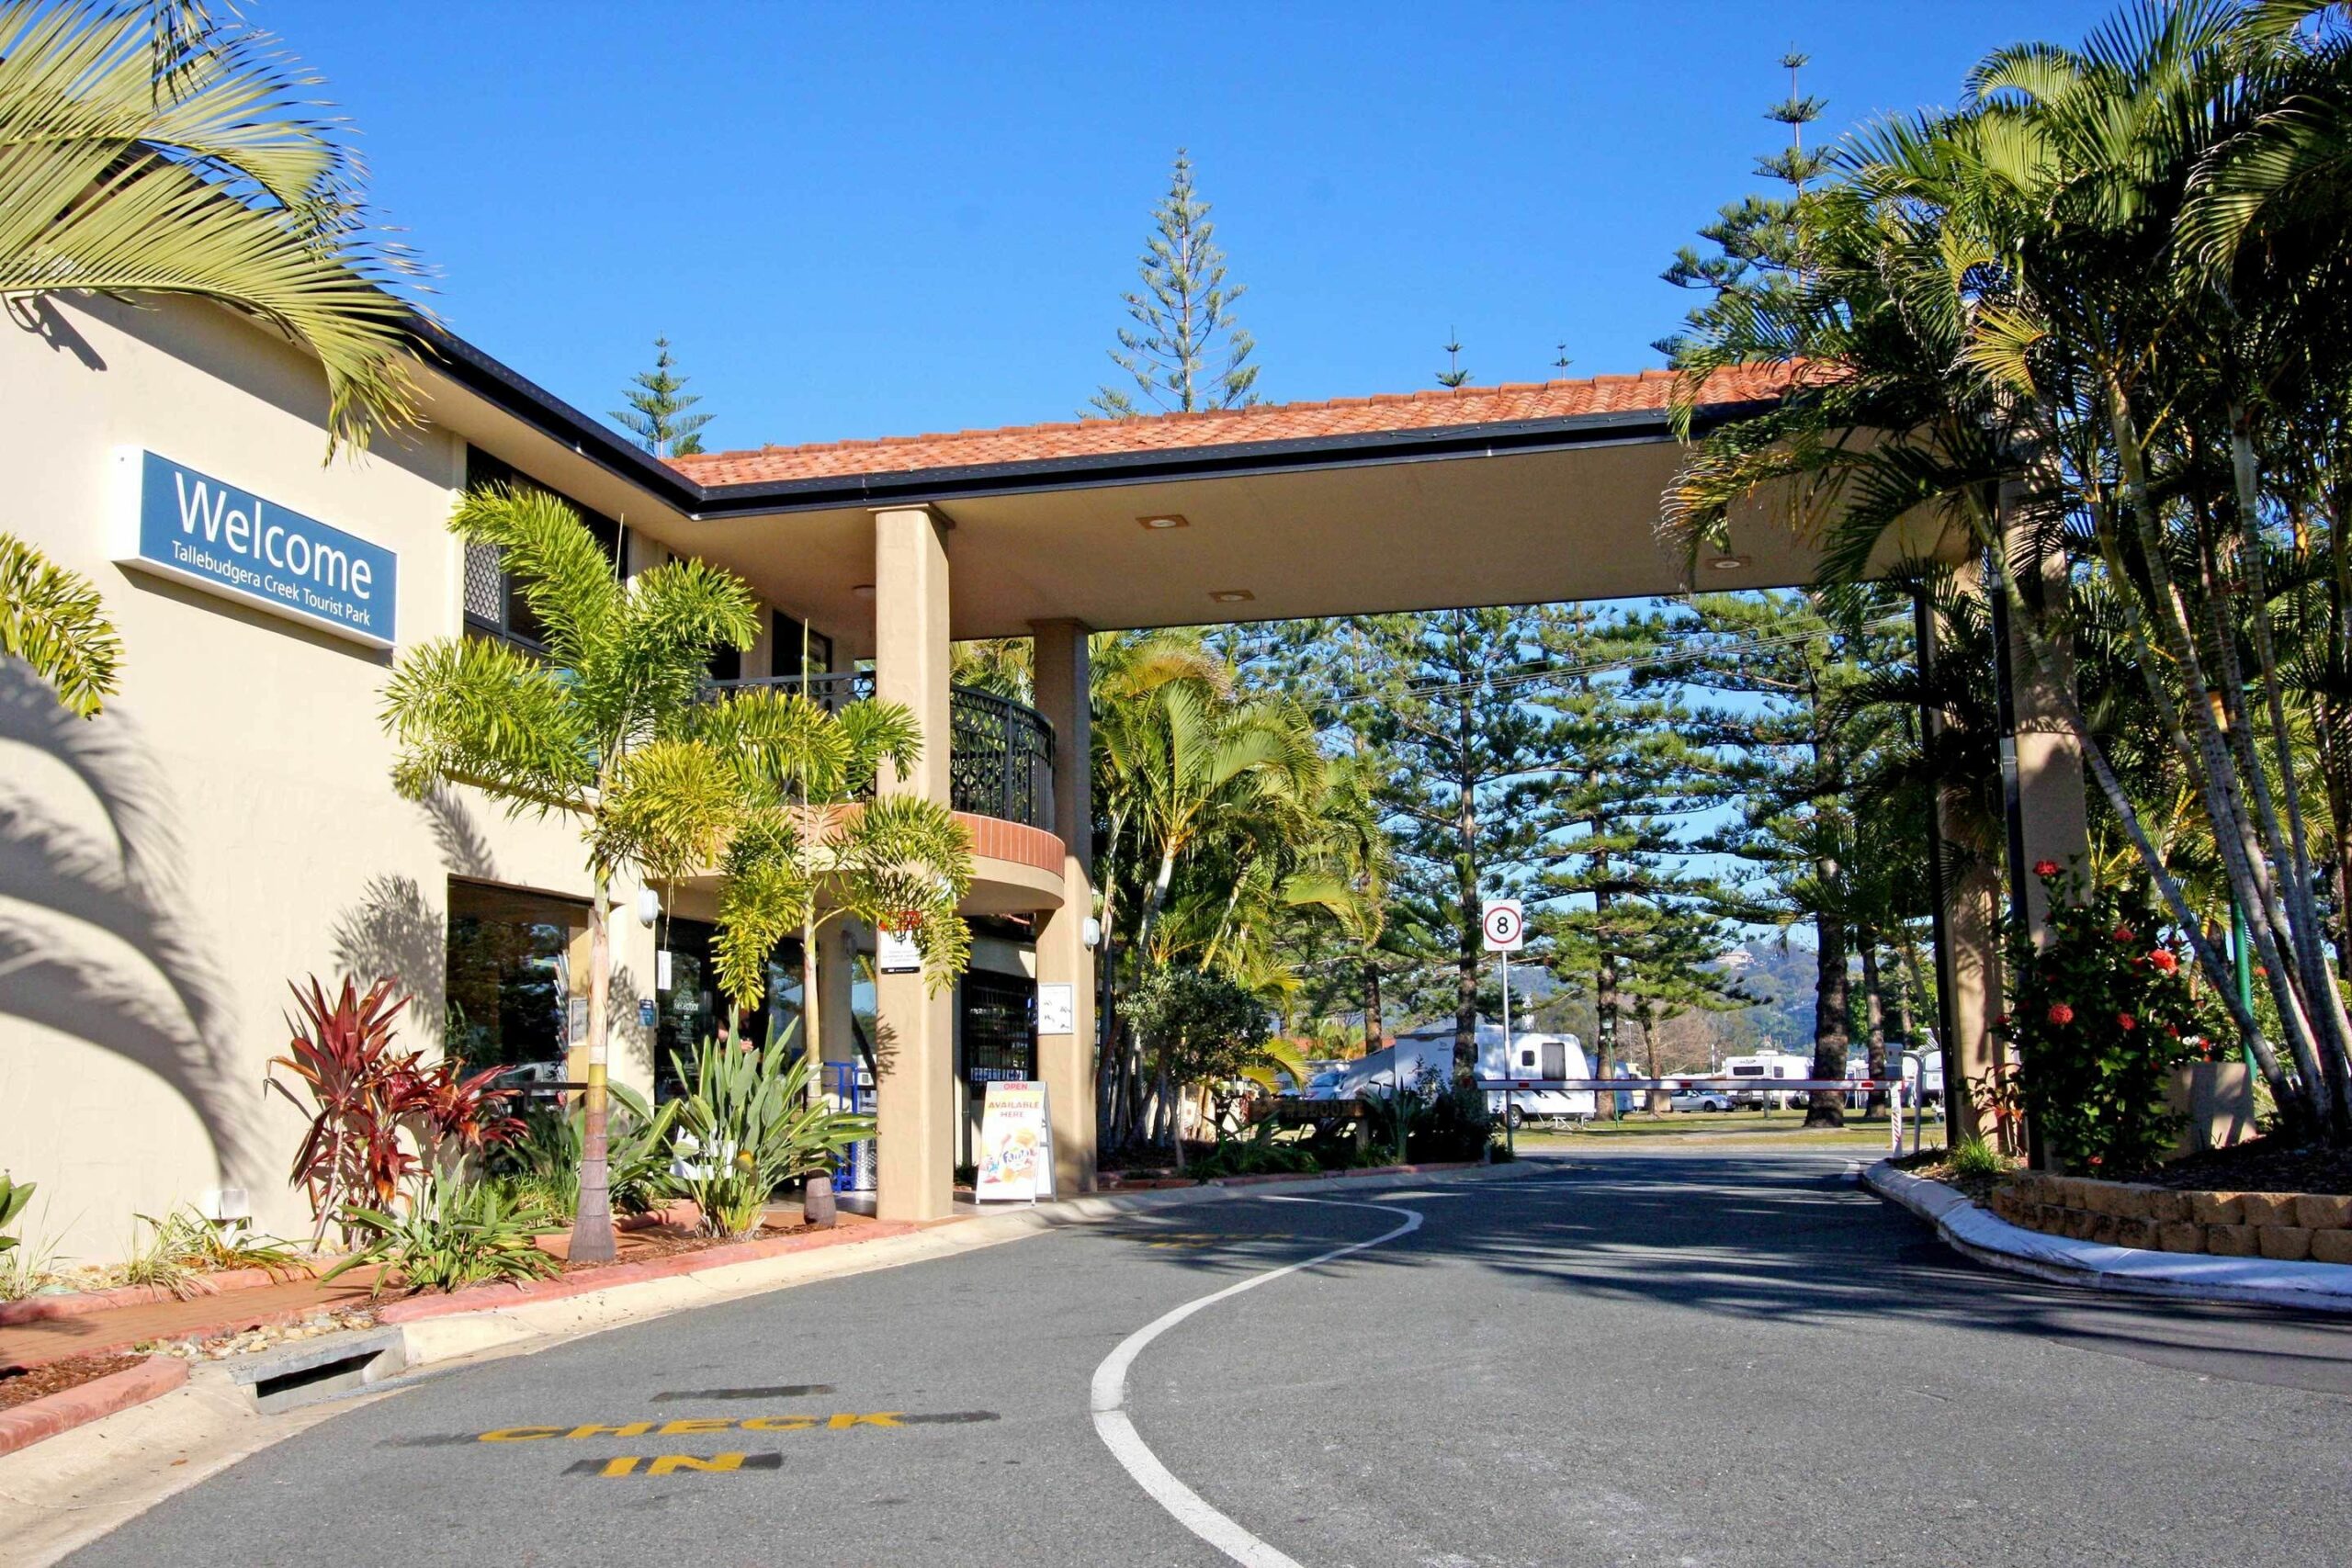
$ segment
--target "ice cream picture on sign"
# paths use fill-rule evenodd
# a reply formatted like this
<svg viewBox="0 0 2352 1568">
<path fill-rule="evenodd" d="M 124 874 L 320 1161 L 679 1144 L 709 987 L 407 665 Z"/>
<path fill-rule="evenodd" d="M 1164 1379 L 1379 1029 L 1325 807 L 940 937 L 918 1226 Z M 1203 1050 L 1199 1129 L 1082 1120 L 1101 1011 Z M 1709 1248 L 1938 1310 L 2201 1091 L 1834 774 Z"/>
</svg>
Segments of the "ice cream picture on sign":
<svg viewBox="0 0 2352 1568">
<path fill-rule="evenodd" d="M 1034 1081 L 992 1081 L 986 1085 L 975 1191 L 977 1200 L 1023 1201 L 1054 1195 L 1052 1140 L 1045 1084 Z"/>
</svg>

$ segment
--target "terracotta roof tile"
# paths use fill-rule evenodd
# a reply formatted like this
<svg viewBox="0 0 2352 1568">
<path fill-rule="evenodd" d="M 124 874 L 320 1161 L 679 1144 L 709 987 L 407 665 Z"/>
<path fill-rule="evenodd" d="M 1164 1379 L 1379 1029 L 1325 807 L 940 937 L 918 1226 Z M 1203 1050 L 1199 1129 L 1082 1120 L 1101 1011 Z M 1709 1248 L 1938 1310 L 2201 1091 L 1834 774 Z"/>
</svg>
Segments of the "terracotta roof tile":
<svg viewBox="0 0 2352 1568">
<path fill-rule="evenodd" d="M 711 487 L 1006 464 L 1571 418 L 1581 415 L 1662 411 L 1668 405 L 1676 378 L 1671 371 L 1653 370 L 1629 376 L 1419 391 L 1213 412 L 1039 424 L 695 455 L 671 459 L 672 466 L 697 484 Z M 1705 401 L 1734 403 L 1771 398 L 1791 379 L 1785 367 L 1732 367 L 1709 381 Z"/>
</svg>

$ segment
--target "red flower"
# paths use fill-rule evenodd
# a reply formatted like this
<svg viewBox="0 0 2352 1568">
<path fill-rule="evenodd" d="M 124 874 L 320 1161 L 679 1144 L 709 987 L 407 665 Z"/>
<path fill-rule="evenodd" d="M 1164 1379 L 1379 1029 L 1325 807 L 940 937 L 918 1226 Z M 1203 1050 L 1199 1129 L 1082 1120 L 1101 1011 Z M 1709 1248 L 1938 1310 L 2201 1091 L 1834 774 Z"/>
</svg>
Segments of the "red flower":
<svg viewBox="0 0 2352 1568">
<path fill-rule="evenodd" d="M 2075 1015 L 2072 1007 L 2063 1001 L 2052 1004 L 2047 1012 L 2048 1021 L 2054 1025 L 2064 1026 L 2072 1022 Z"/>
<path fill-rule="evenodd" d="M 2129 943 L 2136 941 L 2136 933 L 2127 925 L 2120 924 L 2112 933 L 2113 939 L 2120 942 Z"/>
<path fill-rule="evenodd" d="M 2175 973 L 2178 966 L 2178 959 L 2169 949 L 2159 948 L 2152 952 L 2148 956 L 2150 963 L 2160 972 L 2168 975 Z"/>
<path fill-rule="evenodd" d="M 1996 1028 L 2006 1028 L 2009 1026 L 2011 1021 L 2010 1016 L 2006 1010 L 1996 1015 L 1993 1021 L 1993 1026 Z"/>
<path fill-rule="evenodd" d="M 2177 1026 L 2167 1022 L 2165 1027 L 2168 1035 L 2176 1040 L 2179 1038 L 2179 1032 Z"/>
<path fill-rule="evenodd" d="M 2036 862 L 2032 869 L 2035 874 L 2041 877 L 2050 877 L 2058 874 L 2060 868 L 2057 863 L 2048 858 Z"/>
<path fill-rule="evenodd" d="M 2120 1012 L 2117 1016 L 2117 1022 L 2123 1031 L 2128 1032 L 2136 1029 L 2137 1021 L 2133 1015 L 2128 1012 Z"/>
</svg>

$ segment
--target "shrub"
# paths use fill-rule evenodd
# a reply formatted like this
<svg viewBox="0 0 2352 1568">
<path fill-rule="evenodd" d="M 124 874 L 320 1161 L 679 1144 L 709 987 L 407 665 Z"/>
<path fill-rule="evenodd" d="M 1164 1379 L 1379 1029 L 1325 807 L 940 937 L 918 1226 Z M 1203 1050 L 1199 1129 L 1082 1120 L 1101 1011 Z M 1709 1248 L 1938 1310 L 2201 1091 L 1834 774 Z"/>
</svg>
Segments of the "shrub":
<svg viewBox="0 0 2352 1568">
<path fill-rule="evenodd" d="M 1221 1140 L 1209 1153 L 1191 1164 L 1190 1173 L 1205 1179 L 1229 1176 L 1316 1172 L 1322 1168 L 1317 1153 L 1305 1142 L 1276 1140 L 1273 1122 L 1266 1122 L 1240 1136 Z"/>
<path fill-rule="evenodd" d="M 2010 1168 L 2010 1161 L 1982 1135 L 1973 1134 L 1955 1142 L 1949 1153 L 1949 1160 L 1954 1175 L 1965 1179 L 1994 1179 L 2007 1174 Z"/>
<path fill-rule="evenodd" d="M 685 1077 L 689 1089 L 675 1103 L 675 1187 L 697 1204 L 707 1234 L 739 1236 L 757 1228 L 763 1206 L 786 1180 L 831 1171 L 843 1148 L 876 1134 L 873 1117 L 840 1112 L 810 1093 L 811 1067 L 797 1045 L 797 1024 L 780 1032 L 758 1051 L 707 1039 L 696 1051 Z"/>
<path fill-rule="evenodd" d="M 2166 1109 L 2165 1091 L 2171 1068 L 2210 1056 L 2215 1026 L 2192 989 L 2182 942 L 2163 934 L 2144 901 L 2116 887 L 2094 887 L 2081 875 L 2044 860 L 2033 869 L 2050 894 L 2052 940 L 2038 948 L 2024 931 L 2010 932 L 2014 1010 L 1996 1020 L 1996 1030 L 2016 1047 L 2019 1063 L 2015 1092 L 2049 1150 L 2068 1168 L 2114 1179 L 2136 1175 L 2154 1166 L 2176 1138 L 2181 1120 Z"/>
<path fill-rule="evenodd" d="M 389 1276 L 397 1276 L 411 1292 L 433 1290 L 450 1292 L 488 1280 L 540 1279 L 558 1271 L 555 1260 L 537 1247 L 534 1238 L 548 1216 L 487 1182 L 464 1182 L 428 1178 L 412 1203 L 403 1212 L 361 1208 L 346 1210 L 342 1220 L 367 1238 L 361 1247 L 322 1276 L 329 1280 L 363 1263 L 376 1262 L 385 1267 L 377 1282 L 379 1292 Z"/>
<path fill-rule="evenodd" d="M 18 1247 L 18 1238 L 6 1233 L 28 1205 L 36 1188 L 34 1183 L 15 1183 L 6 1173 L 0 1173 L 0 1255 Z"/>
<path fill-rule="evenodd" d="M 303 1271 L 303 1265 L 291 1249 L 276 1239 L 253 1233 L 231 1232 L 184 1206 L 159 1219 L 144 1215 L 135 1217 L 149 1232 L 144 1242 L 134 1241 L 127 1259 L 112 1271 L 119 1284 L 160 1286 L 183 1300 L 211 1290 L 202 1277 L 208 1273 L 252 1267 L 288 1276 Z"/>
<path fill-rule="evenodd" d="M 393 1023 L 409 998 L 392 997 L 393 979 L 379 979 L 362 998 L 349 976 L 332 1004 L 313 976 L 307 994 L 292 986 L 300 1018 L 288 1018 L 289 1053 L 270 1062 L 290 1073 L 309 1096 L 309 1104 L 273 1075 L 266 1085 L 311 1114 L 311 1124 L 296 1156 L 291 1178 L 305 1189 L 318 1224 L 312 1245 L 322 1239 L 328 1224 L 368 1207 L 387 1211 L 401 1202 L 403 1183 L 420 1172 L 427 1181 L 444 1175 L 455 1159 L 507 1143 L 522 1127 L 508 1109 L 513 1092 L 489 1087 L 502 1069 L 492 1068 L 467 1076 L 455 1057 L 426 1065 L 420 1053 L 393 1050 Z"/>
<path fill-rule="evenodd" d="M 670 1166 L 670 1134 L 675 1106 L 667 1103 L 657 1111 L 638 1092 L 621 1084 L 608 1084 L 607 1156 L 610 1201 L 619 1213 L 647 1213 L 675 1194 Z M 485 1170 L 508 1183 L 510 1190 L 531 1192 L 562 1218 L 576 1214 L 585 1120 L 583 1104 L 567 1110 L 541 1107 L 525 1113 L 517 1135 L 489 1152 Z"/>
<path fill-rule="evenodd" d="M 1499 1151 L 1500 1119 L 1488 1112 L 1486 1091 L 1474 1083 L 1464 1084 L 1432 1066 L 1401 1094 L 1367 1096 L 1368 1164 L 1395 1162 L 1399 1144 L 1398 1119 L 1405 1121 L 1403 1144 L 1406 1163 L 1443 1163 L 1478 1160 L 1487 1150 Z"/>
</svg>

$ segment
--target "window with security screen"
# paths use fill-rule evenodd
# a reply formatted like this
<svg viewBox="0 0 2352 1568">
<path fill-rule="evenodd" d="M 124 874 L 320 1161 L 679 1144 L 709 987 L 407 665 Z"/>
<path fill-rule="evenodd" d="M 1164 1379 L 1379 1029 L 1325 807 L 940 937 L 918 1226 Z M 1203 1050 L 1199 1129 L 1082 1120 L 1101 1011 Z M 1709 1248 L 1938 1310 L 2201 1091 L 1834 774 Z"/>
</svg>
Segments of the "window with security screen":
<svg viewBox="0 0 2352 1568">
<path fill-rule="evenodd" d="M 961 1037 L 967 1082 L 978 1086 L 992 1081 L 1028 1081 L 1036 1077 L 1035 985 L 1023 977 L 969 969 L 962 978 Z"/>
<path fill-rule="evenodd" d="M 537 649 L 545 646 L 545 627 L 503 565 L 497 547 L 469 543 L 466 547 L 464 579 L 466 624 L 470 631 L 506 637 Z M 621 525 L 524 474 L 501 458 L 470 446 L 468 449 L 467 488 L 491 483 L 529 487 L 556 496 L 573 507 L 610 561 L 621 560 Z"/>
</svg>

